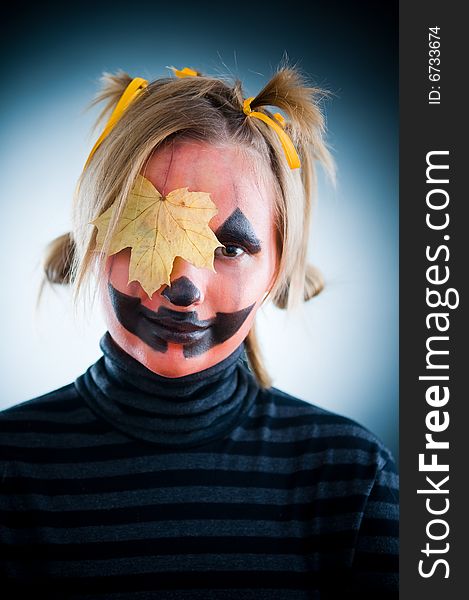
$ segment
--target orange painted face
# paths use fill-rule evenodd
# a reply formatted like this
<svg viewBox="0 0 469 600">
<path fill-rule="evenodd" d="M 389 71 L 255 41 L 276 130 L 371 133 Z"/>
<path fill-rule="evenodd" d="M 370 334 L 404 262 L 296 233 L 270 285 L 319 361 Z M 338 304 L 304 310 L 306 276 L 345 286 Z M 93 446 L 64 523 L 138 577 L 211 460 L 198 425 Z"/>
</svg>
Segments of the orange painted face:
<svg viewBox="0 0 469 600">
<path fill-rule="evenodd" d="M 225 248 L 220 247 L 215 251 L 214 264 L 215 271 L 196 267 L 179 257 L 175 259 L 171 276 L 171 286 L 163 285 L 149 298 L 138 281 L 128 283 L 130 255 L 129 248 L 107 258 L 105 280 L 101 282 L 101 293 L 106 324 L 113 339 L 122 349 L 155 373 L 172 378 L 187 375 L 210 367 L 226 358 L 242 343 L 251 328 L 256 312 L 275 280 L 278 257 L 273 212 L 274 188 L 256 177 L 245 154 L 230 146 L 220 147 L 197 141 L 179 141 L 160 149 L 153 154 L 142 173 L 163 196 L 180 187 L 209 193 L 218 210 L 209 225 Z"/>
</svg>

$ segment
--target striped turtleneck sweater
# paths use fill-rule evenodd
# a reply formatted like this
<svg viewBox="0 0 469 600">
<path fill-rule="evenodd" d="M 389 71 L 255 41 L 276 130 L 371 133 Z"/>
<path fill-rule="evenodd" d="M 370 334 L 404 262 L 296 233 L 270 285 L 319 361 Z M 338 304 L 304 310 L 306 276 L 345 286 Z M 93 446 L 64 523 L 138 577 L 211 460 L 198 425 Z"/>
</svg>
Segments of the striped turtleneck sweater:
<svg viewBox="0 0 469 600">
<path fill-rule="evenodd" d="M 1 468 L 0 503 L 0 574 L 4 599 L 25 591 L 40 597 L 67 599 L 256 599 L 283 600 L 309 598 L 396 598 L 398 591 L 398 480 L 392 455 L 374 435 L 357 423 L 273 388 L 261 390 L 246 365 L 243 345 L 221 363 L 193 375 L 171 379 L 154 374 L 118 347 L 107 332 L 101 341 L 103 356 L 72 384 L 0 412 Z"/>
</svg>

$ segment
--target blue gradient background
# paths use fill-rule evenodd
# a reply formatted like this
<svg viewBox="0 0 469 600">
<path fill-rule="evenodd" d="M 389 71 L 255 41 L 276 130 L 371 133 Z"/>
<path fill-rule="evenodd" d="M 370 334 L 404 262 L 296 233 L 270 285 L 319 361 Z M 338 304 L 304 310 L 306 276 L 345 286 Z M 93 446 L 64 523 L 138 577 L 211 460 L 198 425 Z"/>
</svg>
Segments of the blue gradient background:
<svg viewBox="0 0 469 600">
<path fill-rule="evenodd" d="M 325 274 L 328 289 L 297 314 L 288 316 L 269 306 L 259 315 L 259 331 L 266 358 L 276 387 L 359 421 L 378 435 L 398 459 L 398 112 L 397 5 L 393 3 L 343 2 L 308 2 L 309 12 L 298 4 L 218 4 L 198 2 L 177 5 L 139 2 L 53 7 L 45 4 L 9 15 L 1 41 L 4 82 L 1 98 L 1 137 L 0 156 L 2 217 L 1 224 L 2 288 L 0 317 L 3 336 L 1 367 L 1 406 L 8 406 L 69 383 L 100 355 L 97 343 L 105 329 L 97 306 L 87 319 L 72 315 L 67 289 L 48 293 L 39 312 L 34 309 L 43 246 L 52 238 L 70 229 L 70 206 L 74 186 L 96 136 L 90 129 L 99 109 L 83 110 L 95 94 L 101 72 L 121 69 L 151 79 L 168 74 L 167 65 L 191 66 L 211 75 L 234 73 L 243 80 L 247 95 L 256 95 L 285 54 L 317 83 L 334 93 L 326 105 L 328 139 L 338 166 L 338 186 L 334 191 L 320 174 L 318 204 L 312 230 L 310 258 Z"/>
</svg>

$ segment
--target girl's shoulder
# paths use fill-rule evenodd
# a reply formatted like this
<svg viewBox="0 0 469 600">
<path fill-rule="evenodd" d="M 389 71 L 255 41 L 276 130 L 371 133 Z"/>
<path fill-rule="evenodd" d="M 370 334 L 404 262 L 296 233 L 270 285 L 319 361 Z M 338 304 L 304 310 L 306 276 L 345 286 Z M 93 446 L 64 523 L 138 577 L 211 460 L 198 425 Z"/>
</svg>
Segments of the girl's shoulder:
<svg viewBox="0 0 469 600">
<path fill-rule="evenodd" d="M 339 456 L 354 456 L 361 461 L 374 463 L 378 471 L 385 467 L 397 472 L 393 455 L 380 438 L 365 426 L 351 418 L 334 412 L 273 387 L 260 392 L 260 400 L 257 404 L 258 417 L 265 420 L 264 425 L 278 431 L 283 429 L 285 436 L 295 441 L 309 444 L 310 448 L 328 454 L 335 453 Z"/>
</svg>

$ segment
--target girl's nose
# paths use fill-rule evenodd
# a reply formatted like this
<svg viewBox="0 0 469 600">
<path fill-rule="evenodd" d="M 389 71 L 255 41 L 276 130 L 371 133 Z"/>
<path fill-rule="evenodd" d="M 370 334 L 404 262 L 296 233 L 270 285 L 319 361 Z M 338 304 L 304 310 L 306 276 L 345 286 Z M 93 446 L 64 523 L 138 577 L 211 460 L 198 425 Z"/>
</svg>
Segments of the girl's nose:
<svg viewBox="0 0 469 600">
<path fill-rule="evenodd" d="M 178 256 L 174 261 L 171 276 L 171 285 L 164 288 L 161 294 L 174 305 L 187 307 L 196 304 L 200 304 L 203 300 L 204 270 L 196 267 Z"/>
<path fill-rule="evenodd" d="M 170 287 L 167 287 L 160 293 L 173 304 L 179 306 L 184 306 L 186 307 L 199 302 L 201 297 L 200 289 L 186 276 L 182 276 L 172 282 Z"/>
</svg>

